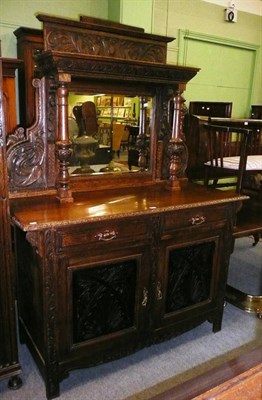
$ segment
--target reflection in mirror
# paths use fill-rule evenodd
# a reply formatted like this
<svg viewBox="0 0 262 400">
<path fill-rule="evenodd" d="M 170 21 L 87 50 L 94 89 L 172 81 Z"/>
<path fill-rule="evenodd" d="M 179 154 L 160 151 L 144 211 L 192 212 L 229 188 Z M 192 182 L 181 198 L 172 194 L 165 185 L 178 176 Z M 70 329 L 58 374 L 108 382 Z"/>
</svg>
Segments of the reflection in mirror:
<svg viewBox="0 0 262 400">
<path fill-rule="evenodd" d="M 73 153 L 70 159 L 69 172 L 72 175 L 111 173 L 148 171 L 150 162 L 150 131 L 152 111 L 152 98 L 105 94 L 87 95 L 74 93 L 70 93 L 68 98 L 69 112 L 69 119 L 68 123 L 70 140 L 72 144 Z"/>
</svg>

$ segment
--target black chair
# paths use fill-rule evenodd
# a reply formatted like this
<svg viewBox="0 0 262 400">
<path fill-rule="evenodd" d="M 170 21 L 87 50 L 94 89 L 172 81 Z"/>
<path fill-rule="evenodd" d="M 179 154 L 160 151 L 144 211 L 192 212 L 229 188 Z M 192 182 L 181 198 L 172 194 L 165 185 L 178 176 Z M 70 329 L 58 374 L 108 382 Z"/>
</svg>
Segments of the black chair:
<svg viewBox="0 0 262 400">
<path fill-rule="evenodd" d="M 207 187 L 210 185 L 217 188 L 231 186 L 236 186 L 237 194 L 246 190 L 253 190 L 257 195 L 261 195 L 262 173 L 262 137 L 261 130 L 255 131 L 251 129 L 238 128 L 231 126 L 224 126 L 209 124 L 205 124 L 204 127 L 206 135 L 207 157 L 205 164 L 205 174 L 204 183 Z M 249 183 L 251 175 L 255 183 L 258 175 L 257 183 L 253 189 Z M 230 181 L 229 178 L 235 178 Z"/>
<path fill-rule="evenodd" d="M 246 185 L 247 177 L 260 175 L 258 183 L 257 190 L 253 192 L 247 192 L 250 196 L 243 204 L 237 215 L 237 220 L 233 232 L 233 239 L 248 236 L 253 236 L 254 240 L 253 245 L 257 245 L 262 235 L 262 175 L 261 130 L 256 130 L 206 124 L 205 127 L 209 160 L 205 164 L 206 175 L 204 180 L 207 186 L 212 178 L 212 186 L 219 187 L 219 179 L 235 176 L 236 180 L 235 184 L 237 193 L 246 194 L 248 188 Z M 226 292 L 226 300 L 230 303 L 245 311 L 257 313 L 258 317 L 262 319 L 262 296 L 243 292 L 232 285 L 227 285 Z M 248 268 L 246 273 L 249 274 Z M 225 183 L 221 185 L 225 186 Z"/>
</svg>

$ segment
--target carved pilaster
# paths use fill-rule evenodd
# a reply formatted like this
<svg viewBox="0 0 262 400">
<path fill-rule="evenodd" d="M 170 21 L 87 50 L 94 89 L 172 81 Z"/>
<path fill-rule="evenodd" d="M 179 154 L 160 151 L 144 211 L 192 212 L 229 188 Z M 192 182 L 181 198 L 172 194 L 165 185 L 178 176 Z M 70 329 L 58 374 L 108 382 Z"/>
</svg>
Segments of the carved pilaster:
<svg viewBox="0 0 262 400">
<path fill-rule="evenodd" d="M 46 328 L 46 361 L 47 365 L 46 372 L 46 387 L 47 397 L 49 398 L 50 394 L 54 395 L 59 395 L 58 372 L 58 354 L 56 333 L 57 325 L 57 309 L 56 294 L 57 292 L 55 275 L 55 267 L 57 262 L 56 258 L 54 245 L 55 241 L 55 233 L 52 229 L 44 232 L 44 243 L 46 255 L 46 261 L 43 269 L 44 271 L 44 287 L 46 303 L 44 305 L 44 311 L 46 319 L 45 330 Z"/>
</svg>

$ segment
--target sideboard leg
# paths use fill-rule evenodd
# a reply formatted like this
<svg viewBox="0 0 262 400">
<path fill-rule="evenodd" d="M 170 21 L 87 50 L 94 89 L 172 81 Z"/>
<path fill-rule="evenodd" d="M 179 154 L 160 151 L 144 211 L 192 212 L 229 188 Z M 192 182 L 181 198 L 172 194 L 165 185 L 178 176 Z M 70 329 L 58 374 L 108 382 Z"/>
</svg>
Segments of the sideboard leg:
<svg viewBox="0 0 262 400">
<path fill-rule="evenodd" d="M 223 312 L 221 316 L 220 312 L 219 315 L 215 316 L 213 320 L 213 327 L 212 329 L 213 333 L 219 332 L 221 330 L 222 326 L 222 322 Z"/>
<path fill-rule="evenodd" d="M 58 379 L 54 378 L 56 379 L 49 379 L 49 380 L 46 384 L 46 398 L 49 400 L 51 400 L 60 396 L 60 387 Z"/>
</svg>

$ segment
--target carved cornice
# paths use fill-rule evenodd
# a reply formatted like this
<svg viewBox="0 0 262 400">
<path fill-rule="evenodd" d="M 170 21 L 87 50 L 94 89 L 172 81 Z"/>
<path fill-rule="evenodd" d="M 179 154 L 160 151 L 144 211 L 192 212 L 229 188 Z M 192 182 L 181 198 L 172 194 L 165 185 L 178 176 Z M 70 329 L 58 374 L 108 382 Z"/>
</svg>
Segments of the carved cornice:
<svg viewBox="0 0 262 400">
<path fill-rule="evenodd" d="M 186 83 L 194 77 L 200 69 L 196 68 L 171 65 L 166 65 L 153 63 L 133 61 L 109 60 L 102 57 L 81 56 L 76 54 L 63 54 L 55 52 L 42 53 L 38 58 L 38 64 L 42 74 L 54 75 L 60 73 L 67 73 L 73 76 L 78 77 L 109 80 L 112 79 L 121 81 L 125 80 L 141 82 L 164 84 L 170 85 L 180 83 Z"/>
</svg>

